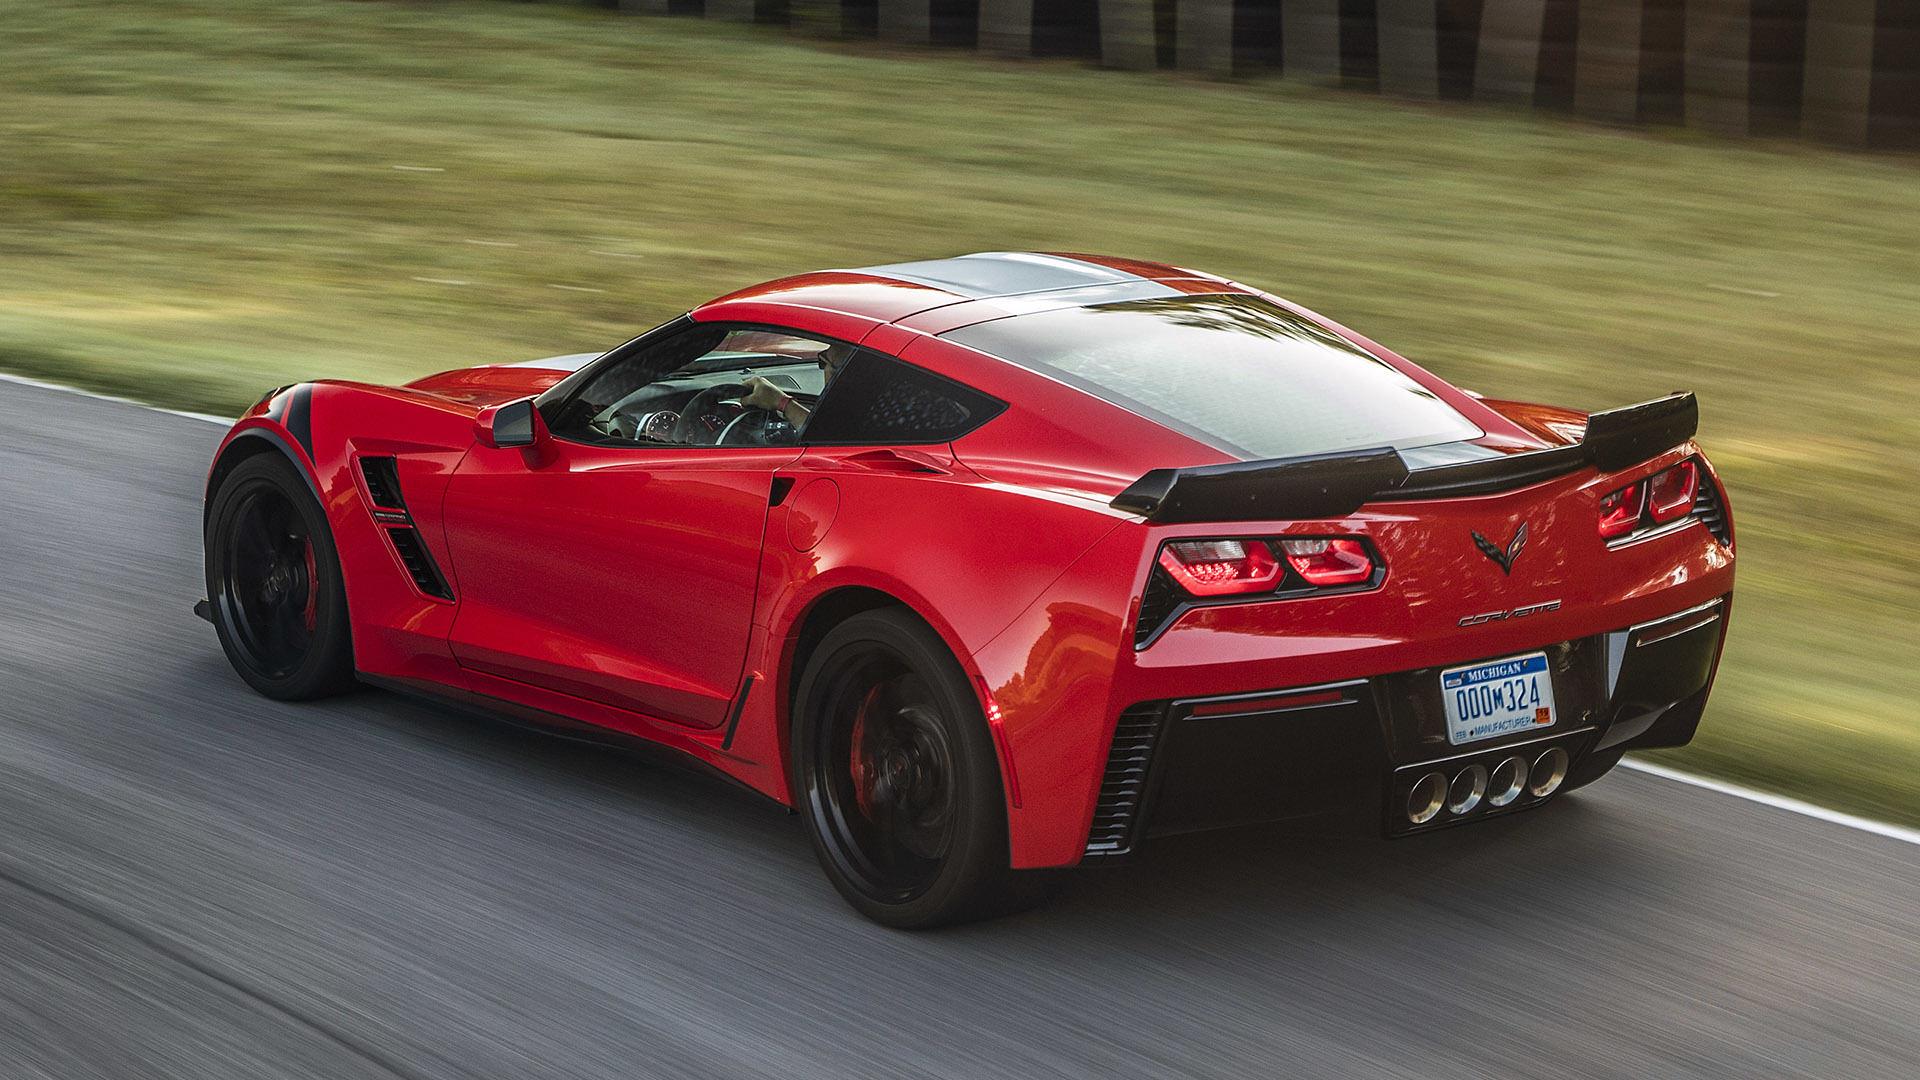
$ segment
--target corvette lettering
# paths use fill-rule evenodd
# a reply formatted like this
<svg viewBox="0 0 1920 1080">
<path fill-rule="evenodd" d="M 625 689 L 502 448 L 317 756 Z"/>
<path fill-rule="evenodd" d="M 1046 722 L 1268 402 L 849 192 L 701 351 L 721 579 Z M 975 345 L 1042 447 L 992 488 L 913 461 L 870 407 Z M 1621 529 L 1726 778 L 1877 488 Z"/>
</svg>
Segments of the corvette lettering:
<svg viewBox="0 0 1920 1080">
<path fill-rule="evenodd" d="M 1562 600 L 1556 600 L 1460 618 L 1458 626 L 1465 627 L 1476 626 L 1488 623 L 1522 618 L 1539 613 L 1557 610 L 1562 606 Z"/>
</svg>

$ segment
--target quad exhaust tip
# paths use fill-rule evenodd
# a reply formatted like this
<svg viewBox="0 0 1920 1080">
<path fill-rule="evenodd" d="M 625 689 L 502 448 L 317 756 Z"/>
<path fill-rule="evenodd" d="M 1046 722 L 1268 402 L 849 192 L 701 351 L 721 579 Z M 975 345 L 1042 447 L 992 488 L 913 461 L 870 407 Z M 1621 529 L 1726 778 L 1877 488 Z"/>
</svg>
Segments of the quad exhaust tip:
<svg viewBox="0 0 1920 1080">
<path fill-rule="evenodd" d="M 1511 756 L 1498 763 L 1491 775 L 1488 803 L 1491 807 L 1504 807 L 1514 802 L 1527 788 L 1529 765 L 1523 757 Z"/>
<path fill-rule="evenodd" d="M 1434 819 L 1446 803 L 1449 786 L 1447 778 L 1443 773 L 1436 771 L 1421 776 L 1409 791 L 1407 811 L 1410 822 L 1416 825 L 1424 824 Z"/>
<path fill-rule="evenodd" d="M 1465 815 L 1478 807 L 1487 791 L 1490 776 L 1484 766 L 1475 764 L 1468 766 L 1455 775 L 1448 788 L 1447 810 L 1454 815 Z"/>
<path fill-rule="evenodd" d="M 1454 816 L 1465 816 L 1484 805 L 1494 810 L 1515 804 L 1524 793 L 1542 799 L 1559 791 L 1567 776 L 1571 758 L 1564 748 L 1554 747 L 1539 754 L 1530 761 L 1522 755 L 1511 755 L 1499 761 L 1490 771 L 1482 764 L 1469 764 L 1450 777 L 1437 769 L 1421 775 L 1407 792 L 1406 818 L 1413 825 L 1428 824 L 1444 811 Z"/>
<path fill-rule="evenodd" d="M 1555 747 L 1544 752 L 1536 758 L 1531 769 L 1531 782 L 1528 789 L 1535 797 L 1546 797 L 1558 790 L 1566 778 L 1570 761 L 1568 753 L 1563 748 Z"/>
</svg>

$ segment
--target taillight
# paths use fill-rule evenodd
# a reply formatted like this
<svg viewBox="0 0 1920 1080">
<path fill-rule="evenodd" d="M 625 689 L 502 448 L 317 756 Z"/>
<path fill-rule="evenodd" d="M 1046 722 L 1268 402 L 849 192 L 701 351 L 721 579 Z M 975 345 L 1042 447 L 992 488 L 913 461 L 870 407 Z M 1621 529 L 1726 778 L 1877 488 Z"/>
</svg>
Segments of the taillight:
<svg viewBox="0 0 1920 1080">
<path fill-rule="evenodd" d="M 1696 459 L 1689 458 L 1650 477 L 1610 493 L 1600 500 L 1598 527 L 1601 538 L 1609 540 L 1626 537 L 1639 531 L 1681 520 L 1692 512 L 1702 481 L 1702 467 Z"/>
<path fill-rule="evenodd" d="M 1264 542 L 1248 540 L 1171 541 L 1161 550 L 1159 564 L 1191 595 L 1206 597 L 1255 593 L 1273 589 L 1280 578 L 1282 567 Z"/>
<path fill-rule="evenodd" d="M 1642 481 L 1616 491 L 1602 498 L 1600 502 L 1598 527 L 1601 538 L 1610 539 L 1624 536 L 1632 532 L 1639 524 L 1646 501 L 1646 483 Z"/>
<path fill-rule="evenodd" d="M 1368 580 L 1374 574 L 1374 563 L 1365 545 L 1357 539 L 1306 539 L 1281 541 L 1281 547 L 1289 566 L 1306 582 L 1317 587 L 1355 584 Z"/>
<path fill-rule="evenodd" d="M 1699 471 L 1695 461 L 1688 460 L 1657 474 L 1649 480 L 1648 511 L 1654 522 L 1663 524 L 1677 519 L 1690 511 L 1698 493 Z"/>
</svg>

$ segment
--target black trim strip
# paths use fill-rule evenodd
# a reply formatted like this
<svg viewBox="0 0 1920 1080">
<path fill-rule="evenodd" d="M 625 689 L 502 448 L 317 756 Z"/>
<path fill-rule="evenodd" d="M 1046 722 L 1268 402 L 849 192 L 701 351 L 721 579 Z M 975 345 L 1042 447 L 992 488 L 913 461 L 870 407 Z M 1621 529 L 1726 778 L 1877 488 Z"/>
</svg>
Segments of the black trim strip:
<svg viewBox="0 0 1920 1080">
<path fill-rule="evenodd" d="M 755 684 L 756 676 L 750 673 L 744 680 L 728 719 L 721 745 L 723 751 L 730 750 L 738 724 L 742 716 L 749 695 Z"/>
<path fill-rule="evenodd" d="M 311 425 L 311 408 L 312 384 L 301 384 L 294 389 L 288 408 L 285 426 L 310 460 L 314 458 Z"/>
</svg>

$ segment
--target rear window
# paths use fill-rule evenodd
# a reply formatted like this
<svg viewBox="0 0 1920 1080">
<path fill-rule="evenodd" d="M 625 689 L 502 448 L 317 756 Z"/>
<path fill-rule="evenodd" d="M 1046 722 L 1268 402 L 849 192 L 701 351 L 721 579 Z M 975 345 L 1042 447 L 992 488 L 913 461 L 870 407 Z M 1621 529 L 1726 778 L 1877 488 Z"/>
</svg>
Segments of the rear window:
<svg viewBox="0 0 1920 1080">
<path fill-rule="evenodd" d="M 943 335 L 948 339 L 1072 384 L 1113 403 L 1247 459 L 1276 458 L 1387 446 L 1404 449 L 1479 437 L 1481 430 L 1423 386 L 1344 339 L 1260 297 L 1232 294 L 1145 299 L 1019 315 L 962 328 Z"/>
</svg>

